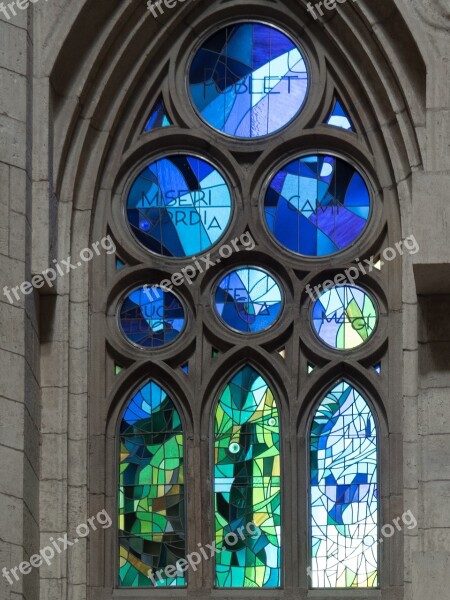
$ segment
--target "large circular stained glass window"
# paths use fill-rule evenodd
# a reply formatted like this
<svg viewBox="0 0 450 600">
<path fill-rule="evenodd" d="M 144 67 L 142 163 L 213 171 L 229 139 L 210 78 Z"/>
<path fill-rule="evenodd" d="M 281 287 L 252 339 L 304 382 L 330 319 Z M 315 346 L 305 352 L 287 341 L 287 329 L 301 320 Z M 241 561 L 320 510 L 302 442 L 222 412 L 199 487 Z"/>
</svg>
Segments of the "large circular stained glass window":
<svg viewBox="0 0 450 600">
<path fill-rule="evenodd" d="M 227 274 L 218 284 L 215 294 L 215 308 L 221 320 L 229 327 L 235 331 L 242 333 L 257 333 L 267 329 L 275 323 L 281 313 L 283 302 L 283 294 L 280 286 L 273 277 L 263 270 L 256 267 L 242 267 Z"/>
<path fill-rule="evenodd" d="M 216 130 L 237 138 L 255 138 L 272 134 L 287 125 L 300 111 L 306 98 L 308 86 L 308 75 L 305 61 L 299 48 L 286 34 L 272 26 L 257 22 L 246 22 L 228 26 L 215 33 L 205 41 L 194 57 L 189 72 L 189 88 L 193 104 L 203 119 Z"/>
<path fill-rule="evenodd" d="M 315 301 L 312 311 L 312 320 L 314 329 L 322 342 L 336 350 L 351 350 L 364 344 L 373 334 L 378 321 L 378 313 L 374 302 L 369 295 L 359 287 L 347 285 L 340 285 L 326 291 Z"/>
<path fill-rule="evenodd" d="M 119 310 L 119 321 L 121 329 L 126 338 L 133 344 L 143 348 L 158 348 L 166 345 L 175 340 L 185 327 L 185 311 L 179 298 L 173 293 L 158 286 L 145 286 L 136 289 L 129 294 L 122 303 Z"/>
<path fill-rule="evenodd" d="M 168 156 L 154 161 L 140 173 L 131 186 L 127 201 L 127 216 L 130 227 L 137 240 L 149 250 L 158 254 L 171 257 L 182 258 L 204 252 L 215 244 L 222 236 L 228 227 L 232 214 L 232 200 L 229 188 L 224 178 L 218 170 L 208 162 L 200 158 L 183 154 Z"/>
<path fill-rule="evenodd" d="M 319 257 L 334 254 L 350 246 L 360 235 L 364 229 L 370 216 L 371 202 L 369 191 L 364 179 L 354 167 L 343 159 L 323 154 L 301 157 L 283 166 L 270 181 L 265 197 L 264 206 L 265 219 L 269 230 L 276 240 L 287 249 L 300 255 L 311 257 Z"/>
</svg>

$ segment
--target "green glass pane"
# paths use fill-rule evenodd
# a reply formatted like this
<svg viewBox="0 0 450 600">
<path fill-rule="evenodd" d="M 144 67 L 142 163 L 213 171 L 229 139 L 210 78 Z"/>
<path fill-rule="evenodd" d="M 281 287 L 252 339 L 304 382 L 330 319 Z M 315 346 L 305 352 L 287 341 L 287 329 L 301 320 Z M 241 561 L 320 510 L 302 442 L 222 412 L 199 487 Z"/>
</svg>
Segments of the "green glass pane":
<svg viewBox="0 0 450 600">
<path fill-rule="evenodd" d="M 278 408 L 272 391 L 259 373 L 250 366 L 246 366 L 233 377 L 220 395 L 215 414 L 214 433 L 215 437 L 214 458 L 215 541 L 221 552 L 216 555 L 216 586 L 222 588 L 278 588 L 281 583 L 281 520 L 280 437 Z"/>
<path fill-rule="evenodd" d="M 172 401 L 164 390 L 153 381 L 149 381 L 134 394 L 126 406 L 120 429 L 119 512 L 119 586 L 136 588 L 153 587 L 180 587 L 186 585 L 186 574 L 177 563 L 186 556 L 185 526 L 184 441 L 180 416 Z M 177 569 L 170 576 L 164 570 L 171 565 Z"/>
</svg>

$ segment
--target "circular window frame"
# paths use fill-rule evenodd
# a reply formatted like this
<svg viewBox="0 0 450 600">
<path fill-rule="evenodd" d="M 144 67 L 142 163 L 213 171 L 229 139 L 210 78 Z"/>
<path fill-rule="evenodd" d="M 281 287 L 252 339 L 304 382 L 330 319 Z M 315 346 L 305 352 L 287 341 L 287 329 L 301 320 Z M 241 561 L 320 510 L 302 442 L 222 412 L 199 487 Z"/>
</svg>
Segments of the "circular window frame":
<svg viewBox="0 0 450 600">
<path fill-rule="evenodd" d="M 277 163 L 269 170 L 269 174 L 265 177 L 259 193 L 258 208 L 258 212 L 264 232 L 277 249 L 282 252 L 291 259 L 295 259 L 308 262 L 309 268 L 323 270 L 323 266 L 319 261 L 328 261 L 342 258 L 346 252 L 350 251 L 361 241 L 364 236 L 370 242 L 370 233 L 369 229 L 375 221 L 375 216 L 377 209 L 375 201 L 376 195 L 373 183 L 366 171 L 353 157 L 338 151 L 319 149 L 310 149 L 292 154 L 289 158 L 285 158 Z M 265 212 L 265 201 L 267 192 L 272 181 L 282 168 L 295 161 L 307 156 L 313 156 L 315 155 L 324 155 L 343 160 L 350 164 L 362 178 L 367 188 L 369 195 L 370 207 L 369 214 L 364 227 L 356 238 L 347 246 L 334 253 L 325 255 L 316 256 L 312 256 L 296 253 L 280 243 L 269 229 L 266 219 Z"/>
<path fill-rule="evenodd" d="M 283 316 L 283 312 L 286 306 L 286 289 L 279 279 L 266 267 L 262 267 L 257 265 L 251 265 L 247 264 L 241 265 L 237 265 L 227 270 L 215 278 L 211 285 L 210 294 L 212 310 L 216 322 L 218 322 L 221 327 L 225 327 L 227 331 L 237 335 L 241 338 L 245 337 L 249 340 L 253 340 L 258 336 L 264 335 L 272 331 L 275 326 L 279 324 Z M 243 332 L 236 329 L 227 324 L 218 313 L 216 309 L 216 304 L 215 297 L 220 282 L 228 275 L 240 269 L 244 269 L 246 268 L 251 268 L 260 271 L 269 276 L 274 280 L 281 292 L 282 298 L 280 309 L 275 321 L 268 327 L 257 332 Z"/>
<path fill-rule="evenodd" d="M 341 283 L 343 284 L 334 285 L 321 293 L 314 301 L 310 300 L 307 312 L 308 316 L 308 323 L 314 339 L 318 342 L 318 344 L 322 349 L 325 348 L 330 351 L 341 357 L 345 354 L 355 353 L 368 346 L 380 329 L 380 322 L 382 315 L 380 308 L 380 304 L 374 293 L 368 290 L 366 286 L 346 283 Z M 324 341 L 322 339 L 316 330 L 313 323 L 313 310 L 316 303 L 322 296 L 323 294 L 338 287 L 352 287 L 360 290 L 370 298 L 376 310 L 376 323 L 374 328 L 368 339 L 361 344 L 352 348 L 338 349 L 331 346 Z"/>
<path fill-rule="evenodd" d="M 167 151 L 160 151 L 150 158 L 148 157 L 141 159 L 129 173 L 126 178 L 126 183 L 121 194 L 122 198 L 121 200 L 120 215 L 126 231 L 133 242 L 149 256 L 158 260 L 167 260 L 173 263 L 178 262 L 192 261 L 195 257 L 203 255 L 209 251 L 213 252 L 216 247 L 223 241 L 231 229 L 237 213 L 237 202 L 235 189 L 228 174 L 224 172 L 222 165 L 219 169 L 214 161 L 205 156 L 200 152 L 188 150 L 171 150 Z M 135 235 L 129 222 L 127 212 L 128 208 L 127 204 L 129 195 L 132 187 L 140 175 L 149 165 L 162 159 L 172 156 L 179 156 L 183 155 L 202 160 L 210 165 L 220 174 L 226 185 L 230 195 L 231 203 L 229 219 L 226 227 L 215 243 L 207 248 L 193 254 L 181 257 L 165 255 L 156 253 L 145 246 Z"/>
<path fill-rule="evenodd" d="M 164 290 L 170 293 L 179 301 L 184 313 L 184 321 L 182 329 L 179 332 L 174 339 L 157 347 L 144 347 L 130 340 L 123 330 L 121 323 L 120 311 L 124 301 L 128 298 L 131 293 L 138 290 L 143 289 L 146 284 L 133 284 L 133 285 L 120 294 L 118 299 L 115 303 L 114 314 L 117 330 L 121 339 L 126 341 L 125 342 L 130 346 L 138 351 L 150 354 L 156 352 L 167 349 L 177 343 L 187 331 L 189 323 L 189 312 L 181 295 L 171 290 Z M 147 287 L 151 288 L 156 286 L 164 291 L 163 287 L 159 284 L 153 284 Z"/>
<path fill-rule="evenodd" d="M 215 25 L 208 28 L 206 33 L 197 41 L 195 45 L 188 50 L 188 55 L 184 65 L 184 87 L 183 91 L 187 98 L 193 113 L 198 121 L 197 125 L 200 127 L 206 126 L 209 131 L 224 138 L 226 140 L 238 143 L 243 143 L 247 145 L 251 143 L 271 141 L 275 136 L 280 135 L 294 123 L 301 115 L 304 111 L 310 99 L 311 91 L 314 86 L 312 84 L 312 71 L 310 58 L 303 44 L 298 41 L 296 36 L 284 25 L 269 20 L 246 17 L 239 19 L 228 19 L 223 22 L 219 26 Z M 228 27 L 247 23 L 264 25 L 278 31 L 287 37 L 299 51 L 305 64 L 307 79 L 307 86 L 304 100 L 294 116 L 284 125 L 280 128 L 266 135 L 254 137 L 238 137 L 224 132 L 214 127 L 202 117 L 193 100 L 190 90 L 190 85 L 189 78 L 192 65 L 194 59 L 204 43 L 210 39 L 214 34 Z"/>
</svg>

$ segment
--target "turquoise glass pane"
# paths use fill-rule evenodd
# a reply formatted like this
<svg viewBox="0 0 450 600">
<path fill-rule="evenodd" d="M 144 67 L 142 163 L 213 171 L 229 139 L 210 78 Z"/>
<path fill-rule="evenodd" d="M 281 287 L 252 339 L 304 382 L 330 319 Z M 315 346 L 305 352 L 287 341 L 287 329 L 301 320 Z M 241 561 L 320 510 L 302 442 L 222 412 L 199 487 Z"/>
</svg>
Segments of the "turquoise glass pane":
<svg viewBox="0 0 450 600">
<path fill-rule="evenodd" d="M 266 193 L 264 204 L 265 220 L 270 233 L 278 243 L 291 252 L 308 257 L 318 257 L 335 254 L 352 245 L 364 230 L 370 216 L 371 202 L 369 191 L 362 177 L 355 168 L 343 159 L 323 154 L 301 157 L 283 166 L 271 180 Z"/>
<path fill-rule="evenodd" d="M 310 490 L 311 536 L 310 542 L 311 558 L 310 576 L 312 588 L 359 588 L 376 587 L 378 583 L 378 509 L 379 505 L 377 475 L 377 431 L 372 413 L 364 397 L 345 381 L 334 386 L 325 397 L 318 408 L 312 424 L 310 444 L 311 485 Z"/>
<path fill-rule="evenodd" d="M 147 249 L 160 255 L 181 258 L 201 253 L 212 247 L 223 235 L 227 229 L 232 215 L 232 200 L 229 188 L 223 177 L 215 167 L 205 160 L 190 155 L 178 154 L 159 159 L 149 164 L 136 178 L 130 190 L 127 201 L 127 218 L 132 231 L 137 240 Z"/>
<path fill-rule="evenodd" d="M 279 413 L 273 392 L 260 374 L 250 366 L 246 366 L 233 377 L 219 396 L 214 423 L 214 494 L 215 516 L 215 543 L 220 552 L 215 557 L 216 588 L 275 588 L 280 586 L 281 578 L 281 490 Z"/>
<path fill-rule="evenodd" d="M 241 333 L 257 333 L 271 327 L 277 320 L 282 309 L 283 295 L 280 286 L 274 278 L 262 269 L 255 267 L 242 267 L 227 274 L 218 284 L 215 295 L 215 308 L 222 321 L 230 328 Z"/>
<path fill-rule="evenodd" d="M 332 348 L 338 350 L 350 350 L 364 344 L 374 333 L 378 320 L 378 312 L 374 302 L 368 293 L 356 286 L 344 285 L 334 287 L 321 294 L 314 304 L 312 314 L 313 326 L 321 341 Z"/>
<path fill-rule="evenodd" d="M 129 400 L 120 425 L 119 512 L 119 586 L 136 588 L 161 586 L 166 587 L 185 586 L 186 574 L 178 563 L 186 554 L 184 468 L 184 448 L 183 429 L 179 414 L 167 392 L 152 380 L 142 386 Z M 176 567 L 176 572 L 170 577 L 164 569 L 171 566 Z"/>
<path fill-rule="evenodd" d="M 272 26 L 257 22 L 245 22 L 222 28 L 205 41 L 194 57 L 189 71 L 189 89 L 194 106 L 205 121 L 216 130 L 238 138 L 256 138 L 274 133 L 287 125 L 300 111 L 305 101 L 308 89 L 308 73 L 300 48 L 283 32 Z"/>
<path fill-rule="evenodd" d="M 146 286 L 133 290 L 123 301 L 119 310 L 119 322 L 123 333 L 130 342 L 143 348 L 158 348 L 173 342 L 184 329 L 185 321 L 185 312 L 180 299 L 173 293 L 165 290 L 158 286 Z"/>
</svg>

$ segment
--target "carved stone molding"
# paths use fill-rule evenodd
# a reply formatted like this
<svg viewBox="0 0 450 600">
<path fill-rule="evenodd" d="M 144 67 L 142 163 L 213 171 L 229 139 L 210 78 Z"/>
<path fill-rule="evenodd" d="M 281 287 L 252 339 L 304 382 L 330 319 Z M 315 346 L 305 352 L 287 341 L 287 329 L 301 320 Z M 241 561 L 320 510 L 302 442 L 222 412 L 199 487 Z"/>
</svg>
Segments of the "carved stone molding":
<svg viewBox="0 0 450 600">
<path fill-rule="evenodd" d="M 409 0 L 409 4 L 414 6 L 414 8 L 419 15 L 430 25 L 436 28 L 442 29 L 450 31 L 450 5 L 448 0 L 414 0 Z"/>
</svg>

